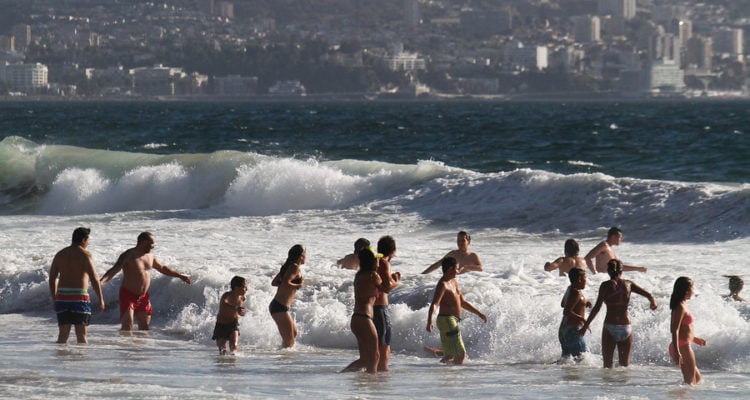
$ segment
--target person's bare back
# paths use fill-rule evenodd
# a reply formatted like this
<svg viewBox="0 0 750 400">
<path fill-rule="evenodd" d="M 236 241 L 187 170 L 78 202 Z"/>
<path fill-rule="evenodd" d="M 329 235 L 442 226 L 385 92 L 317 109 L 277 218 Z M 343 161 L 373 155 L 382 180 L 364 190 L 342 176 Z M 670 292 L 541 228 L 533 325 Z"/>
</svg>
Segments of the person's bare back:
<svg viewBox="0 0 750 400">
<path fill-rule="evenodd" d="M 89 242 L 90 229 L 80 227 L 74 230 L 71 245 L 59 251 L 54 257 L 50 267 L 49 278 L 49 287 L 53 302 L 53 308 L 57 314 L 59 330 L 58 343 L 66 343 L 72 325 L 74 325 L 78 344 L 87 344 L 87 329 L 91 313 L 88 291 L 90 281 L 99 300 L 99 310 L 103 311 L 105 307 L 101 286 L 90 254 L 86 249 Z"/>
<path fill-rule="evenodd" d="M 52 263 L 52 272 L 59 272 L 58 281 L 59 287 L 78 288 L 88 291 L 90 278 L 89 274 L 93 269 L 93 265 L 90 252 L 76 245 L 72 245 L 59 251 L 55 256 Z"/>
</svg>

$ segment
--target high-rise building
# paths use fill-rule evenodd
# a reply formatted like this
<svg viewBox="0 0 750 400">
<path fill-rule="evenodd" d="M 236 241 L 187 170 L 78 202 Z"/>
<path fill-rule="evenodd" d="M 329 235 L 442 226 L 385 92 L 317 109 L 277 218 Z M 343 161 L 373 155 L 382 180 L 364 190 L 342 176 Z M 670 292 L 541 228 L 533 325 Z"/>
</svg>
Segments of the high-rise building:
<svg viewBox="0 0 750 400">
<path fill-rule="evenodd" d="M 600 35 L 601 29 L 600 20 L 598 16 L 593 16 L 587 15 L 585 16 L 578 16 L 574 18 L 574 37 L 577 42 L 584 43 L 599 42 L 601 39 Z"/>
<path fill-rule="evenodd" d="M 649 56 L 651 60 L 666 60 L 675 62 L 679 67 L 680 63 L 680 47 L 681 49 L 679 38 L 673 34 L 660 32 L 662 33 L 653 35 L 650 39 L 649 44 Z"/>
<path fill-rule="evenodd" d="M 636 14 L 636 0 L 598 0 L 598 11 L 599 15 L 611 15 L 615 17 L 621 17 L 626 20 L 634 18 Z"/>
<path fill-rule="evenodd" d="M 31 43 L 32 39 L 31 34 L 31 26 L 24 24 L 17 24 L 12 27 L 11 33 L 15 40 L 15 50 L 20 52 L 24 52 L 28 47 Z"/>
<path fill-rule="evenodd" d="M 11 36 L 0 35 L 0 50 L 8 52 L 13 51 L 15 51 L 15 37 Z"/>
<path fill-rule="evenodd" d="M 744 38 L 742 29 L 728 28 L 721 28 L 713 32 L 713 44 L 714 52 L 719 53 L 726 53 L 733 57 L 739 57 L 743 55 Z"/>
<path fill-rule="evenodd" d="M 214 10 L 215 14 L 221 17 L 233 19 L 234 17 L 234 3 L 227 1 L 219 1 L 215 3 Z"/>
<path fill-rule="evenodd" d="M 677 33 L 680 40 L 681 45 L 684 47 L 692 36 L 692 22 L 687 19 L 679 19 L 677 23 Z"/>
<path fill-rule="evenodd" d="M 709 70 L 712 68 L 713 48 L 713 43 L 712 38 L 696 35 L 689 39 L 686 45 L 685 58 L 684 63 L 687 68 L 694 69 L 700 69 Z"/>
<path fill-rule="evenodd" d="M 420 13 L 419 4 L 417 0 L 405 0 L 405 6 L 404 21 L 407 28 L 412 29 L 416 29 L 420 22 Z"/>
</svg>

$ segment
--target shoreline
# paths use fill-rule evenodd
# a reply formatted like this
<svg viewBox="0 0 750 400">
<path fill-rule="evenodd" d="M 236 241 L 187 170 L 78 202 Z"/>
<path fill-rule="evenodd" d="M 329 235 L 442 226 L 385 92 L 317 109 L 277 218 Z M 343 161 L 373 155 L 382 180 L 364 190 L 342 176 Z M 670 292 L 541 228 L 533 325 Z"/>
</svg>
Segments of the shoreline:
<svg viewBox="0 0 750 400">
<path fill-rule="evenodd" d="M 122 102 L 126 103 L 143 102 L 226 103 L 255 103 L 296 102 L 304 103 L 313 102 L 415 102 L 514 102 L 518 103 L 527 102 L 581 102 L 585 103 L 658 102 L 711 102 L 744 101 L 750 100 L 750 95 L 739 96 L 734 94 L 706 96 L 667 95 L 637 96 L 626 96 L 611 93 L 551 94 L 491 95 L 448 95 L 442 94 L 413 97 L 403 96 L 383 96 L 361 93 L 363 94 L 325 94 L 298 96 L 287 96 L 265 95 L 235 97 L 202 95 L 198 96 L 148 96 L 66 97 L 47 95 L 15 96 L 0 95 L 0 103 L 47 102 Z"/>
</svg>

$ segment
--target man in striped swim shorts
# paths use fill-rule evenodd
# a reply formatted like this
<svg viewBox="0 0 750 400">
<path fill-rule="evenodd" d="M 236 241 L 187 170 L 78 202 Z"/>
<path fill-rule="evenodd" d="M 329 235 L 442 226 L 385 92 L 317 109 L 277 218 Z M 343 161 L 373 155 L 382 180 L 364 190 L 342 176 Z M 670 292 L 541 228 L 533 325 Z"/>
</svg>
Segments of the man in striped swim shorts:
<svg viewBox="0 0 750 400">
<path fill-rule="evenodd" d="M 90 228 L 79 227 L 74 230 L 71 245 L 59 251 L 55 256 L 52 262 L 49 275 L 49 286 L 58 320 L 59 332 L 57 343 L 66 344 L 72 326 L 74 326 L 78 344 L 87 344 L 87 327 L 89 323 L 91 314 L 90 298 L 88 293 L 89 281 L 93 287 L 99 299 L 99 308 L 102 312 L 105 308 L 101 286 L 90 255 L 86 248 L 89 242 Z"/>
</svg>

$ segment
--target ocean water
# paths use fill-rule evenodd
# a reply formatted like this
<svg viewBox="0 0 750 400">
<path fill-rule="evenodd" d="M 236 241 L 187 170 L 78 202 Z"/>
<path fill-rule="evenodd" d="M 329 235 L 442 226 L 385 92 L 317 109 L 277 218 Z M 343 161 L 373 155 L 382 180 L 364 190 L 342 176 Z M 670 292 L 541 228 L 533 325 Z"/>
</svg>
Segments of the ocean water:
<svg viewBox="0 0 750 400">
<path fill-rule="evenodd" d="M 750 242 L 750 102 L 507 103 L 501 102 L 457 102 L 79 103 L 9 102 L 0 106 L 0 398 L 289 398 L 454 398 L 733 399 L 745 396 L 750 387 L 750 306 L 723 299 L 728 292 L 726 274 L 744 274 Z M 560 363 L 557 331 L 567 279 L 542 270 L 544 262 L 562 255 L 564 239 L 576 237 L 584 253 L 601 241 L 612 224 L 624 229 L 624 243 L 615 249 L 624 262 L 649 267 L 649 272 L 626 275 L 655 296 L 660 308 L 650 311 L 646 299 L 633 295 L 630 308 L 635 340 L 630 368 L 601 369 L 601 314 L 586 337 L 591 351 L 581 363 Z M 101 276 L 145 229 L 156 234 L 156 257 L 174 269 L 191 275 L 193 286 L 154 273 L 151 294 L 155 311 L 150 332 L 125 335 L 119 331 L 117 293 L 121 277 L 103 286 L 107 311 L 93 313 L 88 346 L 54 344 L 58 332 L 47 283 L 50 261 L 78 225 L 92 227 L 91 253 Z M 394 334 L 391 371 L 379 375 L 337 373 L 357 356 L 356 341 L 349 329 L 353 272 L 337 268 L 334 261 L 351 251 L 356 237 L 375 240 L 389 234 L 398 242 L 392 269 L 402 272 L 402 283 L 391 295 Z M 467 312 L 461 326 L 469 357 L 466 366 L 443 366 L 422 347 L 439 345 L 439 337 L 425 331 L 427 308 L 439 274 L 418 274 L 454 247 L 458 229 L 472 233 L 472 249 L 481 256 L 486 271 L 458 277 L 466 298 L 490 318 L 487 324 Z M 670 339 L 668 302 L 674 280 L 683 274 L 695 279 L 697 295 L 688 304 L 696 319 L 695 332 L 709 343 L 694 350 L 705 382 L 695 387 L 684 386 L 666 351 Z M 291 308 L 299 329 L 298 345 L 293 350 L 280 350 L 280 337 L 266 309 L 275 292 L 270 282 L 291 246 L 300 242 L 308 248 L 305 283 Z M 240 355 L 220 358 L 211 337 L 219 297 L 235 274 L 248 278 L 248 315 L 240 319 Z M 590 275 L 585 295 L 593 301 L 604 274 Z"/>
</svg>

